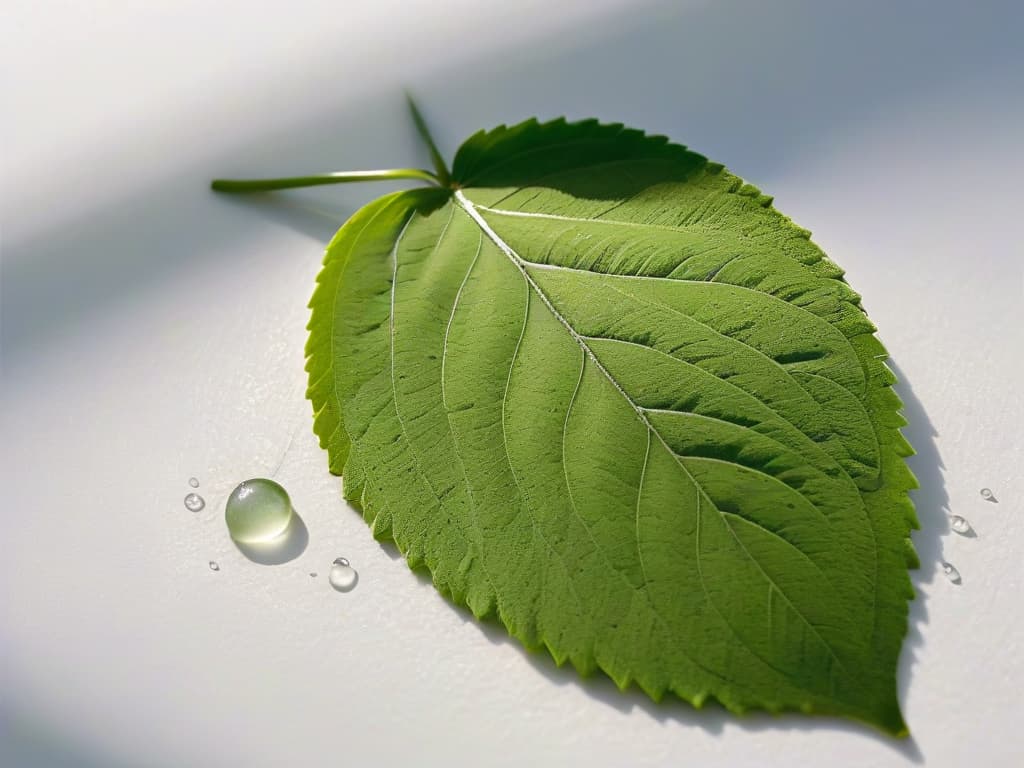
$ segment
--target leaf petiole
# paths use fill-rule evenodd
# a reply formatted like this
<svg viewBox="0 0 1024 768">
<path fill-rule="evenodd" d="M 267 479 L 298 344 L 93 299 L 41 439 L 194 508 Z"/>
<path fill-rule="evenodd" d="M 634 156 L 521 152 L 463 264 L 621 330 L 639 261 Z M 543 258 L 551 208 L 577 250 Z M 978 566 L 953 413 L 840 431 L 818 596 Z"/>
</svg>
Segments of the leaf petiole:
<svg viewBox="0 0 1024 768">
<path fill-rule="evenodd" d="M 295 177 L 238 180 L 234 179 L 216 179 L 211 182 L 211 188 L 216 191 L 234 193 L 248 193 L 345 183 L 407 179 L 423 181 L 439 186 L 443 186 L 441 179 L 425 169 L 398 169 L 327 173 Z"/>
<path fill-rule="evenodd" d="M 417 105 L 411 95 L 407 91 L 406 95 L 407 101 L 415 127 L 426 145 L 430 154 L 440 185 L 446 187 L 450 185 L 450 173 L 444 160 Z"/>
</svg>

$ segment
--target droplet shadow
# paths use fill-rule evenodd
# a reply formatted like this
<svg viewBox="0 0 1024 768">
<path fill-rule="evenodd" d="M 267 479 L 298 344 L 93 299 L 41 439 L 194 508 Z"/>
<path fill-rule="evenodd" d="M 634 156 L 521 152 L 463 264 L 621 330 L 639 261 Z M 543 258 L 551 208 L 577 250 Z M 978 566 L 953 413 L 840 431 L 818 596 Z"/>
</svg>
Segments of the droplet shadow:
<svg viewBox="0 0 1024 768">
<path fill-rule="evenodd" d="M 281 535 L 270 541 L 259 543 L 245 543 L 234 541 L 235 545 L 242 554 L 251 561 L 262 565 L 280 565 L 294 560 L 303 554 L 309 543 L 309 535 L 308 530 L 304 522 L 297 512 L 293 509 L 293 514 L 288 527 Z"/>
<path fill-rule="evenodd" d="M 953 529 L 955 533 L 962 538 L 975 539 L 979 538 L 978 534 L 976 530 L 968 520 L 968 528 L 962 531 Z"/>
<path fill-rule="evenodd" d="M 962 577 L 958 569 L 952 564 L 944 561 L 942 564 L 943 571 L 948 581 L 953 584 L 958 586 L 962 584 Z"/>
</svg>

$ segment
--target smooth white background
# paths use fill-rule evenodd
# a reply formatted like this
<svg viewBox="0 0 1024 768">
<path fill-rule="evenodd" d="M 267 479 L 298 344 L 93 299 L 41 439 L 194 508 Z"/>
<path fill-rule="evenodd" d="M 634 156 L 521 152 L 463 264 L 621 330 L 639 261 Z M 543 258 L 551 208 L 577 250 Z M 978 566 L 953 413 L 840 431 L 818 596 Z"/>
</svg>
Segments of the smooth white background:
<svg viewBox="0 0 1024 768">
<path fill-rule="evenodd" d="M 16 0 L 2 18 L 2 491 L 0 505 L 0 764 L 40 766 L 562 765 L 629 766 L 863 765 L 1021 765 L 1021 587 L 1024 433 L 1021 199 L 1024 58 L 1017 38 L 1024 16 L 1016 2 L 561 2 L 260 2 Z M 796 716 L 736 718 L 675 703 L 656 706 L 601 679 L 583 683 L 449 605 L 387 548 L 374 543 L 358 515 L 346 506 L 311 434 L 302 367 L 306 304 L 326 241 L 345 217 L 385 188 L 331 189 L 246 201 L 213 196 L 205 187 L 211 175 L 253 175 L 424 164 L 402 104 L 401 87 L 414 88 L 447 153 L 474 130 L 535 115 L 615 119 L 686 142 L 762 187 L 846 269 L 893 356 L 915 446 L 922 566 L 900 669 L 900 693 L 914 739 L 900 744 L 854 724 Z M 281 565 L 254 564 L 230 543 L 222 522 L 223 501 L 235 482 L 277 470 L 308 530 L 309 544 L 299 558 Z M 346 555 L 362 575 L 356 591 L 338 595 L 325 582 L 331 560 Z M 200 477 L 208 508 L 195 515 L 181 505 L 191 474 Z M 968 517 L 978 536 L 951 534 L 948 515 Z M 941 559 L 960 568 L 961 586 L 943 579 Z M 999 503 L 980 499 L 987 485 Z"/>
</svg>

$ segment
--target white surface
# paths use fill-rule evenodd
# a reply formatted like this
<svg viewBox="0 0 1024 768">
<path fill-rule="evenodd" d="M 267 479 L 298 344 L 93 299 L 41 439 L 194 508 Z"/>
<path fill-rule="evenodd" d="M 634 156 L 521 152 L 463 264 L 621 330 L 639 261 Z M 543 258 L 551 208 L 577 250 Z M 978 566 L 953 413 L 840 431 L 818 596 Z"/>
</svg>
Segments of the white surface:
<svg viewBox="0 0 1024 768">
<path fill-rule="evenodd" d="M 1024 18 L 1016 3 L 696 3 L 574 2 L 338 4 L 327 0 L 288 3 L 36 2 L 8 5 L 3 26 L 3 350 L 0 653 L 0 764 L 42 766 L 559 765 L 625 766 L 866 765 L 1021 765 L 1021 613 L 1024 297 L 1020 216 L 1023 57 L 1016 35 Z M 324 243 L 342 219 L 383 188 L 322 189 L 256 204 L 215 197 L 204 189 L 210 175 L 311 171 L 424 163 L 402 109 L 399 86 L 415 88 L 447 152 L 476 128 L 539 114 L 619 120 L 687 142 L 763 187 L 847 269 L 901 372 L 919 478 L 918 595 L 901 664 L 900 693 L 915 740 L 898 744 L 857 725 L 796 716 L 735 718 L 678 704 L 657 707 L 600 679 L 585 683 L 466 618 L 372 539 L 357 514 L 346 507 L 311 434 L 302 373 L 305 309 Z M 290 490 L 310 540 L 299 559 L 273 567 L 250 562 L 229 542 L 221 518 L 226 493 L 245 477 L 270 473 L 284 457 L 276 478 Z M 341 554 L 360 571 L 359 586 L 343 596 L 327 586 L 328 565 Z M 182 504 L 191 474 L 200 477 L 208 508 L 193 515 Z M 949 533 L 950 512 L 971 520 L 977 539 Z M 960 587 L 946 583 L 937 564 L 944 557 L 964 574 Z M 980 499 L 982 486 L 992 487 L 999 504 Z"/>
</svg>

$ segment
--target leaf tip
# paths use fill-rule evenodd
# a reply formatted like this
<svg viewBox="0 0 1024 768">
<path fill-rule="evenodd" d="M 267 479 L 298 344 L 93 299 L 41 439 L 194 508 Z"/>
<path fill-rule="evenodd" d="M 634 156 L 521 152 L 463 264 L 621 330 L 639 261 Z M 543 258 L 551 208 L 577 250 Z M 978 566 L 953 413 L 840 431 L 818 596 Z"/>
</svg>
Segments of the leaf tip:
<svg viewBox="0 0 1024 768">
<path fill-rule="evenodd" d="M 883 729 L 893 737 L 899 739 L 908 739 L 912 737 L 908 726 L 897 708 L 895 716 L 895 720 L 890 721 L 883 724 Z"/>
<path fill-rule="evenodd" d="M 876 709 L 863 717 L 864 721 L 879 728 L 892 737 L 901 739 L 910 737 L 910 732 L 901 710 L 895 688 L 887 694 Z"/>
</svg>

